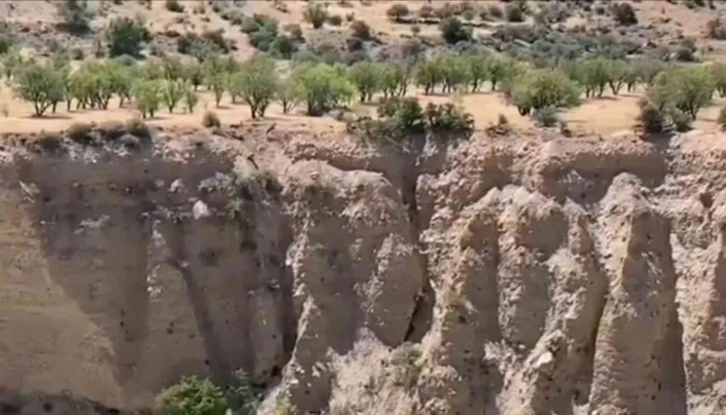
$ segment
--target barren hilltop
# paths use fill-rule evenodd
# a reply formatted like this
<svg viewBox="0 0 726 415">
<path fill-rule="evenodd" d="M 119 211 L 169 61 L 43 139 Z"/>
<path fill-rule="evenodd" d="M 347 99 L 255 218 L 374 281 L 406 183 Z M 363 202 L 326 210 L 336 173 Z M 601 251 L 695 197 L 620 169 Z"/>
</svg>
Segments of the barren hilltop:
<svg viewBox="0 0 726 415">
<path fill-rule="evenodd" d="M 74 414 L 253 415 L 456 415 L 704 415 L 726 413 L 726 296 L 724 263 L 726 126 L 723 3 L 696 0 L 648 1 L 207 1 L 0 1 L 0 65 L 0 239 L 0 415 Z"/>
</svg>

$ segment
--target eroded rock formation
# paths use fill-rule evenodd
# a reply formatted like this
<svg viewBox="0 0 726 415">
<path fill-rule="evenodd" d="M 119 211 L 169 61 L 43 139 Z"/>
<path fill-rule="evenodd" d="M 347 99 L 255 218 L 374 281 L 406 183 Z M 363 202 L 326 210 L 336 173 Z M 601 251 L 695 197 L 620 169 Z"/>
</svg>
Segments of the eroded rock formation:
<svg viewBox="0 0 726 415">
<path fill-rule="evenodd" d="M 48 137 L 3 147 L 0 171 L 0 232 L 5 246 L 0 252 L 0 413 L 101 413 L 136 412 L 151 407 L 155 393 L 187 374 L 210 376 L 223 385 L 240 369 L 267 391 L 261 414 L 275 414 L 283 400 L 301 413 L 412 414 L 593 414 L 711 414 L 726 411 L 726 264 L 724 257 L 726 137 L 683 136 L 654 144 L 627 137 L 600 139 L 476 138 L 447 148 L 430 144 L 417 156 L 391 148 L 378 148 L 343 137 L 268 136 L 253 129 L 242 132 L 159 133 L 141 139 L 100 130 L 81 141 Z"/>
</svg>

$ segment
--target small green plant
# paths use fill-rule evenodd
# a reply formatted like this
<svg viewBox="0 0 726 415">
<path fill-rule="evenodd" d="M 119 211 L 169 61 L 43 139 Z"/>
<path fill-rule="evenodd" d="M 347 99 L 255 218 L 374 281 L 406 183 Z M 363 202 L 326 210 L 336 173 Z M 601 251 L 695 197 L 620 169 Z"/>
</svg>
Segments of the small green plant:
<svg viewBox="0 0 726 415">
<path fill-rule="evenodd" d="M 457 17 L 451 17 L 442 21 L 439 25 L 439 29 L 445 41 L 450 44 L 455 44 L 461 41 L 465 41 L 471 39 L 472 34 L 470 29 L 463 25 L 463 24 Z"/>
<path fill-rule="evenodd" d="M 161 415 L 221 415 L 225 413 L 227 405 L 223 391 L 206 378 L 202 380 L 194 377 L 183 378 L 180 383 L 165 390 L 156 398 L 156 406 Z"/>
<path fill-rule="evenodd" d="M 401 387 L 408 389 L 415 387 L 418 382 L 423 366 L 421 360 L 421 352 L 416 346 L 409 343 L 403 343 L 394 353 L 391 360 L 391 364 L 396 368 L 394 384 Z"/>
<path fill-rule="evenodd" d="M 141 22 L 125 17 L 113 19 L 109 25 L 107 36 L 107 40 L 110 57 L 125 55 L 134 56 L 139 56 L 144 42 L 148 40 L 149 34 Z"/>
</svg>

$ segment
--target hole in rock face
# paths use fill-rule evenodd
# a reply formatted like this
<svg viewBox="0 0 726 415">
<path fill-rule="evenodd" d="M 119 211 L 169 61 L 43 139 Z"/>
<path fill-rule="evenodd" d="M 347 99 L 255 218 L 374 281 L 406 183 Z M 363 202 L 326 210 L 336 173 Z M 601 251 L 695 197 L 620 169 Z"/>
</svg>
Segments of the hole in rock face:
<svg viewBox="0 0 726 415">
<path fill-rule="evenodd" d="M 53 409 L 53 405 L 49 402 L 45 402 L 43 405 L 43 410 L 46 412 L 51 412 Z"/>
</svg>

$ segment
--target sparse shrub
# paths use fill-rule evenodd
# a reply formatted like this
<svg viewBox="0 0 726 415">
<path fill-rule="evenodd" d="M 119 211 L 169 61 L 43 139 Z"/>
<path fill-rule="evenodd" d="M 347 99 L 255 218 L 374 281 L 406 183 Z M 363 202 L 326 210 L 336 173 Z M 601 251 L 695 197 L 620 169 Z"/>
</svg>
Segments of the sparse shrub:
<svg viewBox="0 0 726 415">
<path fill-rule="evenodd" d="M 298 45 L 295 41 L 291 36 L 283 35 L 278 35 L 275 39 L 270 45 L 269 50 L 270 53 L 284 59 L 291 59 L 294 53 L 298 51 Z"/>
<path fill-rule="evenodd" d="M 73 141 L 79 143 L 86 143 L 92 139 L 91 135 L 94 125 L 90 123 L 72 123 L 66 132 L 66 135 Z"/>
<path fill-rule="evenodd" d="M 419 34 L 421 30 L 421 27 L 418 25 L 412 25 L 411 27 L 411 31 L 414 36 L 415 34 L 415 36 Z"/>
<path fill-rule="evenodd" d="M 317 29 L 322 27 L 326 20 L 328 14 L 326 9 L 321 3 L 317 2 L 309 2 L 304 12 L 303 16 L 306 21 L 312 24 L 313 28 Z"/>
<path fill-rule="evenodd" d="M 498 5 L 492 4 L 488 6 L 488 16 L 490 16 L 495 19 L 502 19 L 504 16 L 504 11 Z"/>
<path fill-rule="evenodd" d="M 331 26 L 341 26 L 343 21 L 342 17 L 339 15 L 329 15 L 326 20 Z"/>
<path fill-rule="evenodd" d="M 403 17 L 407 16 L 410 12 L 408 8 L 405 4 L 400 3 L 396 3 L 389 7 L 386 13 L 389 19 L 396 21 L 400 21 Z"/>
<path fill-rule="evenodd" d="M 709 21 L 706 27 L 706 32 L 708 37 L 713 39 L 726 40 L 726 28 L 720 18 L 716 18 Z"/>
<path fill-rule="evenodd" d="M 463 25 L 459 19 L 455 17 L 451 17 L 441 22 L 439 26 L 442 36 L 447 43 L 451 44 L 455 44 L 461 41 L 465 41 L 471 39 L 471 30 Z"/>
<path fill-rule="evenodd" d="M 688 131 L 692 129 L 692 123 L 694 120 L 690 115 L 676 108 L 671 108 L 667 113 L 676 131 L 680 132 L 684 132 Z"/>
<path fill-rule="evenodd" d="M 611 4 L 611 12 L 616 22 L 620 25 L 634 25 L 638 23 L 638 19 L 634 9 L 630 3 L 624 2 L 619 3 L 615 3 Z"/>
<path fill-rule="evenodd" d="M 211 111 L 208 111 L 204 113 L 202 120 L 202 125 L 206 128 L 221 127 L 221 122 L 218 116 L 215 112 Z"/>
<path fill-rule="evenodd" d="M 508 22 L 524 22 L 524 12 L 521 7 L 519 3 L 512 3 L 507 5 L 506 6 L 504 12 L 505 17 Z"/>
<path fill-rule="evenodd" d="M 66 29 L 71 33 L 76 34 L 82 34 L 88 32 L 90 28 L 89 23 L 93 16 L 92 12 L 88 6 L 88 2 L 84 0 L 63 0 L 55 4 L 58 12 Z"/>
<path fill-rule="evenodd" d="M 697 60 L 696 56 L 694 55 L 697 49 L 695 41 L 693 38 L 683 38 L 675 54 L 675 59 L 682 62 L 693 62 Z"/>
<path fill-rule="evenodd" d="M 575 106 L 579 104 L 580 91 L 576 83 L 559 70 L 553 69 L 534 69 L 526 72 L 516 78 L 513 83 L 510 99 L 522 115 L 529 115 L 533 111 L 537 111 L 546 108 L 565 108 Z"/>
<path fill-rule="evenodd" d="M 8 52 L 11 48 L 12 47 L 14 42 L 12 37 L 10 34 L 3 31 L 0 31 L 0 54 L 3 54 Z"/>
<path fill-rule="evenodd" d="M 179 13 L 184 12 L 184 5 L 180 4 L 178 0 L 165 0 L 165 8 L 170 11 L 173 12 Z"/>
<path fill-rule="evenodd" d="M 469 138 L 474 130 L 474 120 L 472 115 L 464 111 L 463 107 L 450 103 L 437 105 L 433 103 L 429 103 L 424 112 L 426 120 L 426 127 L 429 132 L 438 138 L 460 137 Z"/>
<path fill-rule="evenodd" d="M 559 123 L 560 119 L 557 110 L 551 107 L 545 107 L 538 110 L 535 110 L 532 114 L 532 119 L 537 126 L 542 127 L 553 127 Z"/>
<path fill-rule="evenodd" d="M 418 16 L 422 18 L 431 18 L 434 14 L 434 8 L 429 5 L 422 5 L 418 12 Z"/>
<path fill-rule="evenodd" d="M 416 346 L 409 343 L 404 343 L 394 353 L 391 360 L 391 364 L 396 368 L 396 385 L 409 389 L 413 388 L 417 383 L 423 367 L 420 361 L 421 357 L 421 352 Z"/>
<path fill-rule="evenodd" d="M 76 60 L 82 60 L 86 57 L 82 49 L 78 48 L 73 48 L 70 53 L 71 59 Z"/>
<path fill-rule="evenodd" d="M 193 377 L 183 379 L 180 383 L 165 390 L 156 398 L 156 406 L 162 415 L 220 415 L 225 413 L 227 405 L 223 391 L 207 379 L 201 380 Z"/>
<path fill-rule="evenodd" d="M 241 30 L 249 35 L 249 41 L 252 46 L 263 51 L 268 51 L 278 35 L 278 23 L 276 20 L 264 15 L 256 14 L 249 18 L 245 19 Z"/>
<path fill-rule="evenodd" d="M 370 28 L 368 24 L 363 21 L 358 20 L 353 22 L 350 26 L 353 36 L 360 39 L 366 40 L 370 39 L 371 35 Z"/>
<path fill-rule="evenodd" d="M 295 23 L 289 23 L 291 24 L 286 24 L 282 29 L 295 39 L 298 40 L 303 40 L 304 38 L 302 29 L 299 24 Z"/>
<path fill-rule="evenodd" d="M 122 55 L 139 56 L 144 42 L 148 39 L 149 35 L 142 23 L 126 17 L 113 19 L 109 25 L 107 36 L 107 40 L 109 52 L 109 56 L 113 57 Z"/>
</svg>

